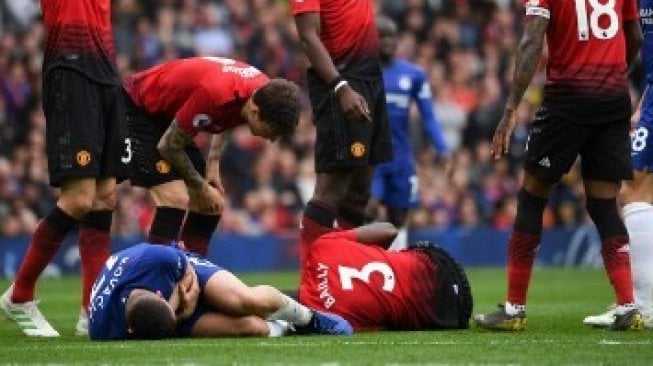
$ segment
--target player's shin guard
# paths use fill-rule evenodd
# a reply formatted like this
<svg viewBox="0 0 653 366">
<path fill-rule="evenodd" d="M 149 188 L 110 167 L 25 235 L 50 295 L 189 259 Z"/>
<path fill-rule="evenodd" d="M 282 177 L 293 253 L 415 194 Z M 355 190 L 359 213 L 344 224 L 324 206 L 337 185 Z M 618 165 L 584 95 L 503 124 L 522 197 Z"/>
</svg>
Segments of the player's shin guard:
<svg viewBox="0 0 653 366">
<path fill-rule="evenodd" d="M 623 208 L 624 223 L 627 229 L 630 241 L 630 253 L 635 302 L 643 315 L 648 316 L 651 314 L 651 307 L 653 284 L 653 224 L 653 205 L 645 202 L 635 202 L 627 204 Z"/>
<path fill-rule="evenodd" d="M 534 260 L 540 241 L 543 212 L 548 200 L 533 195 L 523 189 L 519 191 L 518 202 L 518 209 L 513 231 L 508 242 L 508 290 L 507 301 L 512 304 L 525 305 Z"/>
<path fill-rule="evenodd" d="M 154 244 L 169 244 L 174 241 L 177 241 L 179 237 L 179 232 L 183 222 L 186 213 L 185 210 L 172 207 L 162 206 L 156 208 L 155 216 L 151 225 L 148 238 L 148 242 Z"/>
<path fill-rule="evenodd" d="M 80 220 L 79 241 L 79 249 L 81 261 L 82 287 L 82 308 L 87 311 L 90 299 L 90 295 L 93 284 L 103 267 L 110 254 L 110 232 L 112 220 L 112 210 L 102 210 L 100 211 L 92 211 L 87 214 Z"/>
<path fill-rule="evenodd" d="M 616 293 L 617 301 L 619 305 L 633 302 L 633 292 L 630 262 L 629 243 L 628 235 L 625 227 L 618 213 L 616 199 L 604 199 L 588 198 L 586 204 L 588 213 L 594 222 L 599 232 L 602 242 L 602 247 L 601 252 L 606 270 L 611 283 Z"/>
<path fill-rule="evenodd" d="M 220 215 L 209 215 L 193 212 L 189 212 L 181 234 L 181 239 L 188 251 L 204 256 L 208 253 L 209 244 L 212 235 L 215 230 L 220 219 Z"/>
<path fill-rule="evenodd" d="M 34 290 L 35 284 L 39 276 L 51 260 L 52 260 L 66 235 L 79 220 L 69 215 L 57 206 L 47 216 L 41 220 L 34 233 L 26 255 L 20 267 L 15 280 L 11 301 L 15 303 L 23 303 L 34 299 Z"/>
</svg>

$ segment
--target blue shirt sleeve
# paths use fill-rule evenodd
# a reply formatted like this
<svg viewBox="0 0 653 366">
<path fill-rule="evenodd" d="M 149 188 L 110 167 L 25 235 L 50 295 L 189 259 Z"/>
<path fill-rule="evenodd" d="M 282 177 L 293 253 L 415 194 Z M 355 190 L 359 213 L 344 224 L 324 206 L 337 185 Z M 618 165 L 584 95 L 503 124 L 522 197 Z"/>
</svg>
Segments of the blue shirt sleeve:
<svg viewBox="0 0 653 366">
<path fill-rule="evenodd" d="M 435 147 L 439 153 L 446 154 L 450 151 L 449 150 L 444 139 L 440 124 L 435 113 L 433 103 L 431 89 L 425 74 L 421 69 L 416 76 L 414 85 L 413 96 L 418 106 L 422 119 L 424 128 L 430 141 Z"/>
</svg>

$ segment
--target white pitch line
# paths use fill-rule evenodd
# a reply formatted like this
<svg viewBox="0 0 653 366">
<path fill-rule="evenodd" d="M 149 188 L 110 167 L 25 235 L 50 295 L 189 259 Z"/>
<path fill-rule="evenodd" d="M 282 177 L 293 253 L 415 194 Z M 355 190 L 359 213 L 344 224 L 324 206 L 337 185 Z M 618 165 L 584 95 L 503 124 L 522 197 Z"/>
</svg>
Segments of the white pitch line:
<svg viewBox="0 0 653 366">
<path fill-rule="evenodd" d="M 415 346 L 430 345 L 435 346 L 468 345 L 543 344 L 580 344 L 623 345 L 653 345 L 653 340 L 615 340 L 603 339 L 598 341 L 591 341 L 581 342 L 568 340 L 546 339 L 520 340 L 516 339 L 504 339 L 506 340 L 452 341 L 454 340 L 438 341 L 378 341 L 350 340 L 334 342 L 306 341 L 289 343 L 285 342 L 263 341 L 252 343 L 252 346 L 276 348 L 294 348 L 319 347 L 336 345 L 351 346 Z M 226 342 L 222 343 L 217 338 L 216 340 L 199 342 L 195 340 L 172 342 L 151 343 L 146 345 L 141 342 L 102 342 L 96 343 L 92 342 L 73 344 L 49 344 L 45 345 L 41 343 L 24 344 L 5 347 L 4 351 L 15 350 L 27 351 L 32 350 L 42 350 L 44 346 L 53 350 L 102 349 L 137 349 L 142 350 L 149 347 L 156 348 L 162 346 L 166 348 L 197 348 L 201 347 L 224 348 L 233 348 L 233 342 Z"/>
</svg>

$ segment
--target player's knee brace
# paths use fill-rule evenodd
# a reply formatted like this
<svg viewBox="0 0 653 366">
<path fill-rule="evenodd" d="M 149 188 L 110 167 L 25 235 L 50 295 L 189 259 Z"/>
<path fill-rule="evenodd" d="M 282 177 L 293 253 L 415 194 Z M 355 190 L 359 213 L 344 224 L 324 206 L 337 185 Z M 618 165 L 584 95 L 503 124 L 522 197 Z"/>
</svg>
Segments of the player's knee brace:
<svg viewBox="0 0 653 366">
<path fill-rule="evenodd" d="M 547 199 L 535 196 L 522 188 L 519 192 L 518 197 L 518 201 L 517 216 L 515 220 L 514 229 L 517 231 L 524 232 L 537 235 L 541 234 L 542 226 L 542 220 L 544 209 L 547 203 Z"/>
<path fill-rule="evenodd" d="M 586 208 L 596 227 L 602 239 L 613 237 L 619 235 L 627 235 L 627 231 L 624 224 L 619 215 L 616 200 L 615 198 L 607 199 L 587 198 Z"/>
</svg>

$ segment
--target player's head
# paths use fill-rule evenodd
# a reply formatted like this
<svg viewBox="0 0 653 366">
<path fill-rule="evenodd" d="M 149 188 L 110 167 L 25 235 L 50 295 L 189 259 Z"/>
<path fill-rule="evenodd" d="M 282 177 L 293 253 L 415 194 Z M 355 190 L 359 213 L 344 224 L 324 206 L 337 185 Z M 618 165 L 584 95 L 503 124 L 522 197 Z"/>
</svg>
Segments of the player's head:
<svg viewBox="0 0 653 366">
<path fill-rule="evenodd" d="M 249 123 L 250 130 L 253 135 L 273 141 L 280 136 L 285 135 L 289 135 L 293 133 L 298 123 L 300 106 L 299 97 L 299 89 L 296 84 L 287 80 L 279 78 L 275 78 L 255 92 L 245 108 L 245 117 Z"/>
<path fill-rule="evenodd" d="M 167 302 L 159 295 L 149 291 L 137 289 L 131 293 L 125 305 L 125 315 L 128 332 L 131 338 L 140 339 L 162 339 L 171 337 L 174 333 L 176 325 L 176 317 L 173 310 Z"/>
<path fill-rule="evenodd" d="M 393 59 L 397 48 L 397 32 L 398 32 L 396 23 L 391 19 L 382 15 L 376 18 L 377 29 L 380 39 L 380 56 L 383 62 L 388 62 Z"/>
</svg>

